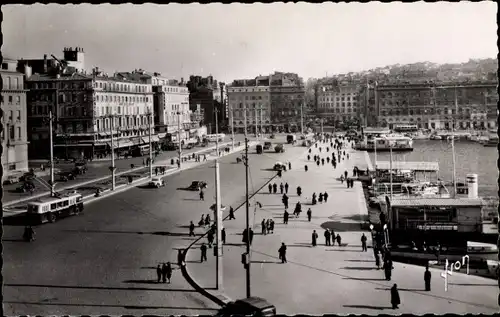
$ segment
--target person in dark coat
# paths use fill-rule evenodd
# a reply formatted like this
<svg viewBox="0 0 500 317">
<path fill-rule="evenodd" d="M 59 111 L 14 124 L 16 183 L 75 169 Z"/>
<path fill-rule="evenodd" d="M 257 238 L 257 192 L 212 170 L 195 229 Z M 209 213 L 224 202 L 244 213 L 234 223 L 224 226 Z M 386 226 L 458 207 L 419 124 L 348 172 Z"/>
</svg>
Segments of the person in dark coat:
<svg viewBox="0 0 500 317">
<path fill-rule="evenodd" d="M 336 240 L 339 246 L 341 246 L 341 236 L 338 234 L 337 233 Z"/>
<path fill-rule="evenodd" d="M 173 272 L 172 267 L 170 262 L 167 262 L 165 273 L 167 281 L 170 285 L 171 282 L 172 272 Z"/>
<path fill-rule="evenodd" d="M 367 238 L 363 232 L 361 239 L 362 249 L 363 252 L 366 252 L 367 250 Z"/>
<path fill-rule="evenodd" d="M 283 194 L 282 201 L 284 205 L 285 209 L 288 209 L 288 203 L 289 199 L 287 195 L 285 194 Z"/>
<path fill-rule="evenodd" d="M 205 218 L 205 225 L 206 227 L 210 225 L 211 219 L 209 214 L 207 214 L 207 216 Z"/>
<path fill-rule="evenodd" d="M 378 249 L 374 249 L 375 263 L 377 267 L 378 271 L 380 268 L 380 257 Z"/>
<path fill-rule="evenodd" d="M 313 247 L 317 246 L 317 242 L 318 234 L 317 235 L 316 230 L 313 230 L 312 237 L 312 245 Z"/>
<path fill-rule="evenodd" d="M 283 218 L 283 222 L 284 224 L 288 224 L 288 222 L 289 214 L 287 210 L 285 209 Z"/>
<path fill-rule="evenodd" d="M 347 169 L 344 173 L 344 176 L 347 180 L 348 174 Z M 340 160 L 339 159 L 339 161 L 340 161 Z"/>
<path fill-rule="evenodd" d="M 235 219 L 234 212 L 234 210 L 232 206 L 231 205 L 229 212 L 229 220 Z"/>
<path fill-rule="evenodd" d="M 287 248 L 285 244 L 286 243 L 282 243 L 282 244 L 278 251 L 279 255 L 280 260 L 281 258 L 282 263 L 287 263 L 286 254 Z"/>
<path fill-rule="evenodd" d="M 386 280 L 389 281 L 391 280 L 392 270 L 392 261 L 389 259 L 384 259 L 384 263 L 383 267 Z"/>
<path fill-rule="evenodd" d="M 431 289 L 431 272 L 429 271 L 429 267 L 427 263 L 424 275 L 425 289 L 425 291 L 430 291 Z"/>
<path fill-rule="evenodd" d="M 226 233 L 225 228 L 222 228 L 221 233 L 221 239 L 223 244 L 227 243 L 226 242 Z"/>
<path fill-rule="evenodd" d="M 328 194 L 326 191 L 323 195 L 323 197 L 326 204 L 328 198 Z"/>
<path fill-rule="evenodd" d="M 324 233 L 325 241 L 325 246 L 331 246 L 330 239 L 330 232 L 327 228 Z"/>
<path fill-rule="evenodd" d="M 266 227 L 266 222 L 264 218 L 261 223 L 261 231 L 262 235 L 266 235 L 267 232 Z"/>
<path fill-rule="evenodd" d="M 162 279 L 162 270 L 159 264 L 158 265 L 156 270 L 157 272 L 157 282 L 160 283 Z"/>
<path fill-rule="evenodd" d="M 271 223 L 270 219 L 267 219 L 266 224 L 266 230 L 267 234 L 270 234 L 271 228 Z"/>
<path fill-rule="evenodd" d="M 323 157 L 321 160 L 322 165 L 326 164 L 325 163 L 325 159 Z"/>
<path fill-rule="evenodd" d="M 316 200 L 317 202 L 316 197 L 316 193 L 313 193 L 312 198 L 312 204 L 315 205 L 316 205 Z"/>
<path fill-rule="evenodd" d="M 199 196 L 200 198 L 200 200 L 204 201 L 204 194 L 203 190 L 200 190 Z"/>
<path fill-rule="evenodd" d="M 320 165 L 320 160 L 318 160 L 316 161 L 318 168 Z"/>
<path fill-rule="evenodd" d="M 312 216 L 312 211 L 310 207 L 307 211 L 308 222 L 309 221 L 310 223 Z"/>
<path fill-rule="evenodd" d="M 203 213 L 200 220 L 198 223 L 199 227 L 203 226 L 205 222 L 204 215 Z"/>
<path fill-rule="evenodd" d="M 288 169 L 291 170 L 291 162 L 289 162 L 288 165 Z"/>
<path fill-rule="evenodd" d="M 178 249 L 177 262 L 178 266 L 181 267 L 184 265 L 184 258 L 183 249 Z"/>
<path fill-rule="evenodd" d="M 250 227 L 249 232 L 250 244 L 252 244 L 254 233 L 253 229 L 251 228 Z"/>
<path fill-rule="evenodd" d="M 268 186 L 269 194 L 272 194 L 272 191 L 273 187 L 270 183 Z"/>
<path fill-rule="evenodd" d="M 401 303 L 399 293 L 397 288 L 397 284 L 394 284 L 392 288 L 391 289 L 391 304 L 393 309 L 397 309 L 400 307 L 398 307 Z"/>
<path fill-rule="evenodd" d="M 277 192 L 277 185 L 275 182 L 273 185 L 273 191 L 275 195 Z"/>
<path fill-rule="evenodd" d="M 308 162 L 309 161 L 311 157 L 310 156 L 309 154 L 307 157 Z"/>
<path fill-rule="evenodd" d="M 195 231 L 195 226 L 193 222 L 191 220 L 189 227 L 189 236 L 195 236 L 194 229 Z"/>
<path fill-rule="evenodd" d="M 272 235 L 274 232 L 274 227 L 275 223 L 273 219 L 270 219 L 270 231 Z"/>
<path fill-rule="evenodd" d="M 285 190 L 286 195 L 288 192 L 289 186 L 290 185 L 286 182 L 284 186 Z"/>
<path fill-rule="evenodd" d="M 321 203 L 323 202 L 323 193 L 320 192 L 318 201 Z"/>
<path fill-rule="evenodd" d="M 310 148 L 308 152 L 311 153 L 312 150 Z"/>
<path fill-rule="evenodd" d="M 306 173 L 308 170 L 308 166 L 306 165 L 304 167 Z"/>
<path fill-rule="evenodd" d="M 214 234 L 212 230 L 210 230 L 207 235 L 208 245 L 209 248 L 212 248 L 212 245 L 214 241 Z"/>
<path fill-rule="evenodd" d="M 284 192 L 284 186 L 282 182 L 280 185 L 280 193 L 283 194 Z"/>
<path fill-rule="evenodd" d="M 297 195 L 300 197 L 302 193 L 302 190 L 300 186 L 298 186 L 296 190 L 297 191 Z"/>
<path fill-rule="evenodd" d="M 203 242 L 201 246 L 200 245 L 201 255 L 201 262 L 206 261 L 207 261 L 207 248 L 205 244 Z"/>
<path fill-rule="evenodd" d="M 162 281 L 164 283 L 166 283 L 166 280 L 167 268 L 165 263 L 164 262 L 161 269 Z"/>
<path fill-rule="evenodd" d="M 248 240 L 247 241 L 248 235 L 247 229 L 244 229 L 242 235 L 242 242 L 246 244 Z"/>
</svg>

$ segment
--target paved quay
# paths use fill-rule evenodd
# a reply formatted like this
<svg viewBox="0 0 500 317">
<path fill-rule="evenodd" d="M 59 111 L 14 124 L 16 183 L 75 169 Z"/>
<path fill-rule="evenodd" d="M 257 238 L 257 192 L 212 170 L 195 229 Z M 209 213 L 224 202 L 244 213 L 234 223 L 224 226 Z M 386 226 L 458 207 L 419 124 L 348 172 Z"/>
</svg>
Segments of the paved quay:
<svg viewBox="0 0 500 317">
<path fill-rule="evenodd" d="M 371 247 L 367 252 L 361 252 L 361 223 L 367 215 L 361 184 L 357 182 L 349 189 L 337 179 L 345 169 L 352 175 L 352 168 L 356 165 L 361 168 L 367 168 L 364 153 L 348 150 L 351 159 L 342 161 L 335 171 L 330 163 L 319 167 L 307 161 L 304 154 L 298 159 L 291 158 L 292 170 L 283 173 L 283 179 L 275 178 L 270 183 L 289 182 L 289 210 L 292 214 L 296 202 L 300 199 L 303 211 L 299 218 L 290 217 L 288 225 L 284 225 L 282 217 L 284 209 L 280 194 L 268 194 L 267 186 L 251 200 L 251 222 L 255 233 L 251 257 L 252 295 L 263 297 L 275 304 L 279 314 L 320 314 L 329 313 L 348 314 L 396 314 L 407 313 L 419 315 L 429 313 L 489 313 L 498 312 L 496 282 L 485 278 L 456 273 L 449 277 L 449 289 L 445 293 L 444 280 L 440 276 L 441 270 L 432 269 L 432 291 L 424 292 L 424 268 L 407 264 L 395 263 L 391 281 L 385 281 L 383 271 L 376 268 Z M 244 206 L 236 211 L 236 220 L 224 221 L 227 236 L 223 259 L 223 291 L 215 291 L 215 258 L 209 248 L 208 262 L 200 263 L 199 243 L 207 241 L 203 238 L 187 255 L 187 270 L 192 279 L 207 291 L 215 295 L 222 293 L 233 300 L 246 297 L 245 271 L 241 262 L 241 254 L 245 252 L 241 234 L 245 225 L 245 211 Z M 332 228 L 341 235 L 343 246 L 324 246 L 324 227 Z M 389 289 L 394 283 L 398 284 L 402 303 L 396 311 L 391 309 Z M 276 224 L 274 234 L 261 235 L 261 220 L 273 218 Z M 312 194 L 327 191 L 329 195 L 328 202 L 312 206 L 308 205 Z M 282 241 L 287 244 L 287 264 L 281 264 L 277 253 Z M 318 246 L 311 247 L 311 234 L 314 229 L 318 234 Z M 326 156 L 323 145 L 322 154 L 314 146 L 312 155 Z M 299 184 L 303 190 L 302 198 L 296 197 L 296 188 Z M 309 207 L 312 211 L 312 220 L 308 223 L 306 213 Z M 369 232 L 364 232 L 368 239 L 368 246 L 372 245 Z M 255 208 L 257 202 L 261 203 L 263 208 Z M 309 167 L 309 172 L 303 170 L 306 163 Z"/>
</svg>

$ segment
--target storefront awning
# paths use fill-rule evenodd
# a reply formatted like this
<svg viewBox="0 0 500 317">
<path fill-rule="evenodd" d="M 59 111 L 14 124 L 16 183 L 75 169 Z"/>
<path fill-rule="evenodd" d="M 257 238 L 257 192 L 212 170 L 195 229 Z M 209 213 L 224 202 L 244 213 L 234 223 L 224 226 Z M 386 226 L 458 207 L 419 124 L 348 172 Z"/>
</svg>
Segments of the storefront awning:
<svg viewBox="0 0 500 317">
<path fill-rule="evenodd" d="M 152 142 L 159 142 L 160 139 L 159 136 L 155 135 L 156 136 L 152 136 Z"/>
</svg>

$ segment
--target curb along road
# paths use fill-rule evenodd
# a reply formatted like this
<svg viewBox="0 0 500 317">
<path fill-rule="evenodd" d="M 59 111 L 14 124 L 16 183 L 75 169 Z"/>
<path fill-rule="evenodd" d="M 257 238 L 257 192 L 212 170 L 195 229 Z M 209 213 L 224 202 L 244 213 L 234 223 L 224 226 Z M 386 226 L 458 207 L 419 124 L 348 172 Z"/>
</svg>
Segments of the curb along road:
<svg viewBox="0 0 500 317">
<path fill-rule="evenodd" d="M 216 292 L 219 294 L 214 294 L 210 292 L 201 286 L 191 277 L 187 268 L 186 262 L 181 266 L 181 271 L 184 277 L 191 286 L 198 292 L 214 302 L 218 305 L 222 306 L 226 305 L 233 300 L 227 296 L 219 291 Z M 191 247 L 192 247 L 207 235 L 210 229 L 205 232 L 198 238 L 192 242 L 189 246 L 184 249 L 183 255 L 183 259 L 186 259 Z M 267 180 L 264 184 L 251 194 L 248 198 L 250 200 L 262 190 L 266 186 L 277 177 L 277 172 L 272 177 Z M 297 160 L 309 151 L 317 142 L 317 140 L 311 147 L 307 147 L 305 151 L 301 154 L 292 160 Z M 242 203 L 238 205 L 234 210 L 236 212 L 242 207 L 246 205 L 246 198 Z M 229 214 L 225 217 L 223 217 L 223 221 L 229 218 Z"/>
<path fill-rule="evenodd" d="M 3 204 L 3 208 L 4 208 L 28 201 L 33 200 L 50 195 L 50 191 L 46 191 L 39 194 L 7 202 Z M 94 179 L 71 185 L 63 187 L 57 189 L 57 191 L 62 191 L 83 186 L 102 181 L 112 178 L 110 174 L 109 175 Z M 137 172 L 142 170 L 148 168 L 147 166 L 143 166 L 120 172 L 115 174 L 115 178 L 125 174 Z M 186 154 L 187 155 L 198 154 L 206 152 L 214 151 L 216 147 L 215 146 L 208 148 Z M 176 157 L 169 157 L 159 162 L 167 162 L 173 158 L 178 158 Z M 218 146 L 221 147 L 231 145 L 230 141 L 229 143 L 224 143 Z M 133 184 L 138 182 L 142 179 L 138 179 Z M 171 174 L 167 174 L 166 176 Z"/>
</svg>

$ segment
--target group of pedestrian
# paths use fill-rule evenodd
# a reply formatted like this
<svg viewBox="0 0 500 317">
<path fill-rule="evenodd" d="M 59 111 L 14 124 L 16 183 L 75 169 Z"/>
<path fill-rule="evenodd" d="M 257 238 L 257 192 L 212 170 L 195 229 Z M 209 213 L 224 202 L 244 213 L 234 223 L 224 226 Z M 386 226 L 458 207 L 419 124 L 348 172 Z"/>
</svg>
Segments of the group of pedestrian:
<svg viewBox="0 0 500 317">
<path fill-rule="evenodd" d="M 210 226 L 211 221 L 210 214 L 207 214 L 205 218 L 205 216 L 203 213 L 200 220 L 198 223 L 199 227 L 206 227 Z"/>
<path fill-rule="evenodd" d="M 164 175 L 166 172 L 166 167 L 162 166 L 160 167 L 155 167 L 155 176 L 158 176 L 158 174 Z"/>
<path fill-rule="evenodd" d="M 159 283 L 161 282 L 170 284 L 173 270 L 170 262 L 165 263 L 161 267 L 158 263 L 157 270 L 157 282 Z"/>
<path fill-rule="evenodd" d="M 274 233 L 274 227 L 275 223 L 273 219 L 263 219 L 261 223 L 262 235 L 270 234 Z"/>
</svg>

